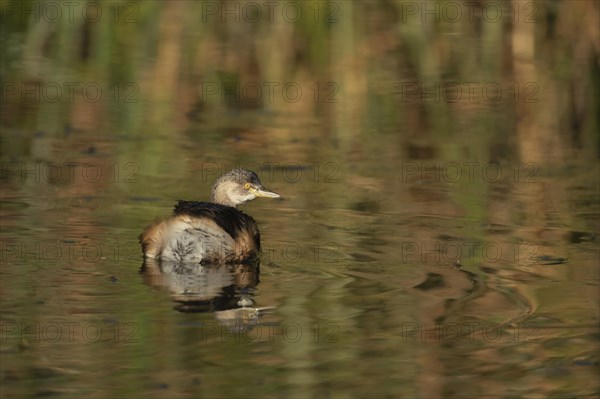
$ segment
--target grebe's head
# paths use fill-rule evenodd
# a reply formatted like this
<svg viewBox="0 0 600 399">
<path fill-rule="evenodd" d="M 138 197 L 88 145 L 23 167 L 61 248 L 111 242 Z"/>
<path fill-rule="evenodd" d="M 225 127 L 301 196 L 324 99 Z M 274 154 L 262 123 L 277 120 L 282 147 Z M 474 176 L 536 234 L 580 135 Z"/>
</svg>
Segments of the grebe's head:
<svg viewBox="0 0 600 399">
<path fill-rule="evenodd" d="M 253 199 L 258 197 L 273 198 L 279 198 L 280 196 L 274 192 L 268 190 L 264 187 L 255 173 L 251 171 L 243 169 L 235 169 L 228 172 L 217 179 L 212 188 L 211 202 L 229 206 L 235 207 Z"/>
</svg>

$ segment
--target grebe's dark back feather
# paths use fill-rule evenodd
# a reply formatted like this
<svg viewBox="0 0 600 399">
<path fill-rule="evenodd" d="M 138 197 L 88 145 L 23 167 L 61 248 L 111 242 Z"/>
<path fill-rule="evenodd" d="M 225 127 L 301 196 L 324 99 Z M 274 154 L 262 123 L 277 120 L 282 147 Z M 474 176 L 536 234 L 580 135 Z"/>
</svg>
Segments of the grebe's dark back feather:
<svg viewBox="0 0 600 399">
<path fill-rule="evenodd" d="M 199 201 L 189 201 L 179 200 L 174 209 L 174 215 L 188 215 L 194 217 L 198 217 L 207 218 L 213 221 L 230 235 L 235 241 L 243 231 L 248 231 L 252 234 L 257 250 L 260 250 L 260 235 L 255 221 L 252 217 L 233 207 L 209 202 Z"/>
</svg>

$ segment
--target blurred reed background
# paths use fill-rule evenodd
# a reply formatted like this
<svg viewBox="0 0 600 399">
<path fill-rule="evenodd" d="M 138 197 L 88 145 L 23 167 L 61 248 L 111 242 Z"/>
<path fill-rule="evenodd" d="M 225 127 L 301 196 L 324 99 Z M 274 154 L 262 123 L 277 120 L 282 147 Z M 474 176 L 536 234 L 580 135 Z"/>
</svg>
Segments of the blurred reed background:
<svg viewBox="0 0 600 399">
<path fill-rule="evenodd" d="M 149 138 L 186 132 L 203 138 L 219 139 L 229 132 L 252 133 L 254 140 L 264 144 L 314 134 L 323 136 L 346 157 L 358 148 L 374 151 L 388 144 L 404 153 L 436 139 L 469 141 L 477 151 L 488 154 L 492 147 L 528 162 L 562 161 L 571 155 L 567 148 L 584 148 L 593 159 L 600 153 L 598 76 L 600 44 L 598 28 L 599 3 L 595 1 L 475 1 L 467 3 L 436 1 L 319 1 L 270 3 L 229 1 L 128 1 L 64 3 L 2 0 L 1 53 L 3 156 L 18 151 L 19 141 L 6 129 L 62 135 L 65 129 L 95 130 L 108 135 Z M 102 88 L 101 101 L 97 101 L 97 88 Z M 308 145 L 304 151 L 316 151 Z"/>
</svg>

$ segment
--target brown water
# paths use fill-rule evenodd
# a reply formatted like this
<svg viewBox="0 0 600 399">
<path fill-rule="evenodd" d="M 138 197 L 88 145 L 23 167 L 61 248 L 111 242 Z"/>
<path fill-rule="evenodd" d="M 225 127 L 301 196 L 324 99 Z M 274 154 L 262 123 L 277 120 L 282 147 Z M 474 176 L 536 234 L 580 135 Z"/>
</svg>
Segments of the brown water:
<svg viewBox="0 0 600 399">
<path fill-rule="evenodd" d="M 167 215 L 173 202 L 180 198 L 205 199 L 220 164 L 201 161 L 193 138 L 183 134 L 175 140 L 157 139 L 156 145 L 177 147 L 178 156 L 153 169 L 147 154 L 118 151 L 115 141 L 77 132 L 67 139 L 51 139 L 42 134 L 32 137 L 31 148 L 44 148 L 45 154 L 20 157 L 29 174 L 6 168 L 2 194 L 2 373 L 4 397 L 51 395 L 62 397 L 189 396 L 384 396 L 433 397 L 593 395 L 597 391 L 598 307 L 598 170 L 576 160 L 548 171 L 537 169 L 528 182 L 516 180 L 512 163 L 502 166 L 503 179 L 438 178 L 434 169 L 422 175 L 413 171 L 421 165 L 445 164 L 437 159 L 383 159 L 389 154 L 358 153 L 352 163 L 325 158 L 285 163 L 270 169 L 265 163 L 277 160 L 268 149 L 255 149 L 246 163 L 256 163 L 264 184 L 284 195 L 281 201 L 257 200 L 243 207 L 259 222 L 264 250 L 260 271 L 246 270 L 241 277 L 227 270 L 197 271 L 195 279 L 183 273 L 189 296 L 166 276 L 152 278 L 138 272 L 142 260 L 136 237 L 144 226 L 156 217 Z M 214 146 L 213 152 L 233 153 L 244 139 Z M 74 175 L 55 179 L 66 160 L 84 165 L 70 167 Z M 236 305 L 243 296 L 255 303 L 244 310 Z M 235 165 L 233 159 L 222 158 L 225 170 Z M 136 147 L 137 141 L 124 139 L 126 146 Z M 91 170 L 103 171 L 97 180 Z"/>
<path fill-rule="evenodd" d="M 339 12 L 339 23 L 313 26 L 310 18 L 292 26 L 285 20 L 271 24 L 199 23 L 197 12 L 214 3 L 176 2 L 162 8 L 150 1 L 113 6 L 105 15 L 127 15 L 133 9 L 140 23 L 111 25 L 54 25 L 3 19 L 2 64 L 1 182 L 0 389 L 1 397 L 114 398 L 270 397 L 409 398 L 577 398 L 599 396 L 600 171 L 597 108 L 597 9 L 592 2 L 514 2 L 522 13 L 496 24 L 484 20 L 420 24 L 410 2 L 316 3 L 324 11 Z M 168 216 L 177 199 L 206 200 L 216 177 L 235 166 L 256 170 L 265 186 L 283 195 L 281 200 L 258 199 L 242 206 L 259 224 L 263 251 L 259 267 L 183 267 L 147 264 L 144 273 L 137 235 L 156 218 Z M 304 90 L 302 101 L 280 98 L 255 104 L 216 95 L 206 100 L 201 91 L 232 79 L 254 89 L 253 82 L 295 83 Z M 74 99 L 51 100 L 52 89 L 74 79 L 82 85 L 96 83 L 106 90 L 98 102 L 77 89 Z M 515 22 L 532 3 L 540 18 L 530 25 Z M 490 100 L 487 90 L 466 95 L 472 86 L 503 89 L 502 100 Z M 88 45 L 73 41 L 82 26 Z M 463 99 L 454 101 L 459 86 Z"/>
</svg>

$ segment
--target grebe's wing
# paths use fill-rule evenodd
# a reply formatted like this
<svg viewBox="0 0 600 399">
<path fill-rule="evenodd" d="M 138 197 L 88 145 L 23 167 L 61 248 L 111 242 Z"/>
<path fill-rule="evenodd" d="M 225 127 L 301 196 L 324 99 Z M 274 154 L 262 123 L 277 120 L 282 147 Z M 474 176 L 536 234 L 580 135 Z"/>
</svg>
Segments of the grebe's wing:
<svg viewBox="0 0 600 399">
<path fill-rule="evenodd" d="M 140 239 L 145 257 L 171 261 L 190 263 L 218 263 L 241 262 L 256 256 L 260 248 L 260 239 L 257 226 L 251 217 L 232 207 L 206 202 L 179 201 L 174 210 L 174 216 L 149 227 L 141 234 Z"/>
</svg>

